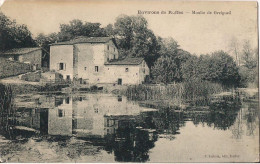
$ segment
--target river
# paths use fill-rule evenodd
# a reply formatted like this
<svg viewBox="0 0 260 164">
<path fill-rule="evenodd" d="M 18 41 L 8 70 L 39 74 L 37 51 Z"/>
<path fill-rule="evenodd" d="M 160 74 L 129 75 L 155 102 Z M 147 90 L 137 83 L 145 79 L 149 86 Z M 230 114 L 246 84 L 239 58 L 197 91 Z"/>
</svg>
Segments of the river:
<svg viewBox="0 0 260 164">
<path fill-rule="evenodd" d="M 2 162 L 249 162 L 258 161 L 259 135 L 258 102 L 254 101 L 230 100 L 223 99 L 210 105 L 208 110 L 178 111 L 167 108 L 160 108 L 156 109 L 147 107 L 136 102 L 128 100 L 126 97 L 108 94 L 86 93 L 79 94 L 60 94 L 56 95 L 40 94 L 35 95 L 33 94 L 17 95 L 15 99 L 16 112 L 13 123 L 6 131 L 1 130 L 0 139 L 0 158 Z"/>
</svg>

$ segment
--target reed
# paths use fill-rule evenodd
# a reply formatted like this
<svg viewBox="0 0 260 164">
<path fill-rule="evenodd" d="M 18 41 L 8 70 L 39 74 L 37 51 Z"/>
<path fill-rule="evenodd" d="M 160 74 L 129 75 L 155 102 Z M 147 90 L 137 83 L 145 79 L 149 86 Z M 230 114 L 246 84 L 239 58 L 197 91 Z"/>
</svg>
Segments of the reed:
<svg viewBox="0 0 260 164">
<path fill-rule="evenodd" d="M 133 100 L 142 101 L 151 100 L 158 101 L 162 101 L 162 102 L 166 100 L 172 102 L 179 105 L 183 104 L 188 103 L 192 105 L 208 105 L 210 97 L 213 94 L 219 93 L 225 91 L 224 87 L 220 84 L 199 80 L 189 80 L 191 81 L 187 81 L 180 83 L 164 85 L 132 85 L 128 87 L 124 94 L 130 99 Z"/>
<path fill-rule="evenodd" d="M 6 86 L 2 84 L 0 84 L 0 121 L 0 129 L 1 133 L 9 138 L 12 136 L 11 133 L 15 120 L 15 108 L 13 100 L 13 92 L 11 86 Z"/>
</svg>

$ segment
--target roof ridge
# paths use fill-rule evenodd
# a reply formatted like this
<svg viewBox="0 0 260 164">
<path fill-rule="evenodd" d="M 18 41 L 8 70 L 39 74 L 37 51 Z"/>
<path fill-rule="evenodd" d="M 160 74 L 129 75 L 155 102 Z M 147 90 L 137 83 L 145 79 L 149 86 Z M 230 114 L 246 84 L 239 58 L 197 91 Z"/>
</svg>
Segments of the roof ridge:
<svg viewBox="0 0 260 164">
<path fill-rule="evenodd" d="M 111 61 L 104 64 L 106 65 L 140 65 L 144 60 L 144 58 L 142 57 L 129 57 L 131 58 L 126 58 L 113 61 Z"/>
<path fill-rule="evenodd" d="M 15 48 L 0 52 L 0 54 L 20 54 L 18 53 L 24 54 L 35 51 L 43 48 L 39 47 L 22 47 L 20 48 Z"/>
<path fill-rule="evenodd" d="M 114 38 L 110 36 L 102 37 L 95 37 L 83 36 L 79 36 L 77 37 L 76 37 L 70 40 L 61 42 L 53 43 L 49 45 L 71 45 L 79 43 L 105 43 Z"/>
</svg>

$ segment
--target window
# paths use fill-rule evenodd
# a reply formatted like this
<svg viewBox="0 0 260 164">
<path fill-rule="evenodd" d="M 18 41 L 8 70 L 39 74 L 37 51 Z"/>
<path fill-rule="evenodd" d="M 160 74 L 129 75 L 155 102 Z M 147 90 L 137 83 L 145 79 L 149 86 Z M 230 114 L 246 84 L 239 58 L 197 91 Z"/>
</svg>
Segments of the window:
<svg viewBox="0 0 260 164">
<path fill-rule="evenodd" d="M 59 106 L 63 103 L 63 99 L 61 98 L 55 97 L 55 107 Z"/>
<path fill-rule="evenodd" d="M 107 50 L 109 50 L 109 45 L 107 45 Z"/>
<path fill-rule="evenodd" d="M 118 102 L 122 102 L 122 96 L 118 96 Z"/>
<path fill-rule="evenodd" d="M 66 64 L 64 63 L 58 63 L 58 70 L 65 70 L 66 68 Z"/>
<path fill-rule="evenodd" d="M 69 105 L 69 97 L 67 97 L 65 101 L 67 105 L 68 103 Z"/>
<path fill-rule="evenodd" d="M 120 77 L 118 80 L 118 85 L 122 85 L 122 79 Z"/>
<path fill-rule="evenodd" d="M 98 66 L 95 66 L 95 72 L 98 72 Z"/>
<path fill-rule="evenodd" d="M 128 72 L 130 70 L 127 68 L 125 68 L 125 72 Z"/>
<path fill-rule="evenodd" d="M 114 51 L 115 53 L 115 49 L 114 47 Z"/>
<path fill-rule="evenodd" d="M 58 109 L 58 117 L 63 117 L 65 114 L 62 109 Z"/>
<path fill-rule="evenodd" d="M 116 58 L 114 54 L 114 60 Z"/>
<path fill-rule="evenodd" d="M 96 113 L 98 113 L 98 108 L 95 108 L 94 111 Z"/>
<path fill-rule="evenodd" d="M 64 68 L 64 64 L 62 63 L 60 63 L 60 68 L 58 69 L 63 70 Z"/>
<path fill-rule="evenodd" d="M 87 67 L 84 67 L 85 72 L 87 69 Z"/>
<path fill-rule="evenodd" d="M 109 61 L 109 57 L 108 56 L 107 61 Z"/>
<path fill-rule="evenodd" d="M 109 127 L 110 126 L 109 121 L 109 119 L 107 119 L 107 127 Z"/>
</svg>

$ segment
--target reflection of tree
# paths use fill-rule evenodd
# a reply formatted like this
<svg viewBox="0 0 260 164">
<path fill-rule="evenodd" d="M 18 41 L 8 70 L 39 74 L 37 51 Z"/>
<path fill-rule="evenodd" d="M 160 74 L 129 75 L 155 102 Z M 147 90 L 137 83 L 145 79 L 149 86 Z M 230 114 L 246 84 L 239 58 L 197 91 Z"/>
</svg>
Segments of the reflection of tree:
<svg viewBox="0 0 260 164">
<path fill-rule="evenodd" d="M 145 162 L 150 158 L 148 153 L 151 148 L 154 147 L 154 143 L 157 139 L 157 133 L 176 134 L 180 127 L 184 125 L 183 113 L 175 113 L 172 109 L 168 108 L 164 108 L 157 111 L 145 112 L 142 113 L 138 116 L 133 119 L 131 119 L 120 117 L 117 118 L 118 124 L 117 130 L 116 130 L 115 134 L 108 134 L 105 138 L 106 142 L 105 146 L 105 150 L 110 153 L 114 151 L 116 161 L 133 162 Z M 137 126 L 142 127 L 141 129 L 136 128 Z M 154 129 L 157 132 L 153 132 Z"/>
<path fill-rule="evenodd" d="M 247 128 L 247 135 L 252 136 L 250 135 L 254 135 L 254 132 L 257 127 L 256 119 L 257 117 L 257 110 L 253 109 L 253 111 L 250 111 L 250 108 L 249 111 L 245 114 L 244 119 L 246 120 Z"/>
<path fill-rule="evenodd" d="M 248 103 L 248 109 L 249 110 L 245 111 L 244 117 L 243 115 L 243 120 L 247 121 L 246 122 L 247 129 L 247 133 L 246 134 L 250 136 L 255 134 L 254 133 L 254 132 L 257 127 L 257 123 L 258 111 L 258 104 L 256 103 Z"/>
<path fill-rule="evenodd" d="M 154 147 L 154 143 L 157 139 L 157 135 L 150 129 L 155 129 L 157 133 L 176 134 L 180 127 L 184 125 L 183 113 L 175 113 L 172 109 L 168 108 L 164 108 L 154 112 L 147 112 L 141 113 L 140 117 L 139 117 L 134 120 L 122 120 L 118 122 L 120 122 L 117 130 L 113 141 L 111 139 L 112 134 L 108 137 L 109 139 L 105 149 L 111 152 L 112 148 L 114 151 L 116 161 L 133 162 L 145 162 L 150 158 L 148 153 L 151 148 Z M 136 126 L 142 127 L 142 129 L 137 129 Z"/>
<path fill-rule="evenodd" d="M 244 133 L 242 125 L 243 122 L 242 117 L 242 110 L 240 110 L 237 115 L 236 120 L 232 128 L 232 130 L 233 138 L 240 139 L 241 139 L 241 137 L 243 134 Z"/>
<path fill-rule="evenodd" d="M 135 128 L 136 124 L 133 120 L 121 120 L 118 128 L 116 132 L 113 136 L 113 140 L 111 142 L 111 135 L 107 137 L 106 136 L 107 141 L 106 143 L 105 150 L 107 150 L 111 153 L 111 149 L 114 150 L 115 158 L 116 161 L 133 162 L 144 162 L 148 160 L 149 158 L 148 152 L 153 146 L 154 148 L 154 143 L 156 139 L 155 135 L 146 131 L 137 129 Z"/>
<path fill-rule="evenodd" d="M 191 114 L 191 117 L 195 125 L 199 124 L 201 121 L 201 123 L 205 123 L 209 126 L 211 127 L 212 126 L 215 128 L 223 130 L 229 129 L 228 128 L 233 125 L 237 117 L 238 112 L 240 109 L 241 102 L 237 99 L 233 99 L 232 97 L 224 97 L 218 101 L 211 103 L 210 108 L 210 112 L 201 113 L 197 113 Z"/>
<path fill-rule="evenodd" d="M 159 133 L 176 134 L 176 133 L 182 125 L 183 126 L 184 126 L 183 113 L 177 113 L 172 110 L 169 108 L 168 108 L 159 109 L 159 110 L 155 112 L 147 112 L 142 114 L 142 121 L 144 122 L 139 123 L 140 126 L 145 128 L 154 129 Z"/>
</svg>

